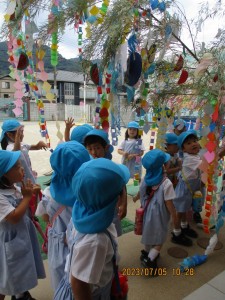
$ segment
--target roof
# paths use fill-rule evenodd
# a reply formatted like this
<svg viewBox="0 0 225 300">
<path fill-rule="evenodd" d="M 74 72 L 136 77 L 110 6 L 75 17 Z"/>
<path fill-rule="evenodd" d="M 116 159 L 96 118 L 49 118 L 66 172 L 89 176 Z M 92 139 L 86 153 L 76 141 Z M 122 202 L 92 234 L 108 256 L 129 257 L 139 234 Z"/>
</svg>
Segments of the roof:
<svg viewBox="0 0 225 300">
<path fill-rule="evenodd" d="M 72 72 L 68 71 L 57 70 L 56 73 L 57 73 L 56 78 L 57 81 L 68 82 L 73 82 L 82 83 L 84 82 L 84 78 L 83 73 Z M 54 81 L 54 73 L 48 73 L 48 81 Z"/>
</svg>

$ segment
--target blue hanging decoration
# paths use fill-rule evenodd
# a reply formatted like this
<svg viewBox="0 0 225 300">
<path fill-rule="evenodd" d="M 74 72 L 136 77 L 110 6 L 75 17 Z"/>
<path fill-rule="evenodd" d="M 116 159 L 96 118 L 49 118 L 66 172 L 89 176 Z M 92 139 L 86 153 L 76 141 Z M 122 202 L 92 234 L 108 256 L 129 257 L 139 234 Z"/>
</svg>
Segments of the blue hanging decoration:
<svg viewBox="0 0 225 300">
<path fill-rule="evenodd" d="M 133 53 L 134 51 L 135 53 L 136 47 L 136 46 L 138 43 L 135 33 L 133 34 L 132 34 L 128 40 L 128 44 L 129 52 Z"/>
<path fill-rule="evenodd" d="M 166 6 L 165 2 L 160 2 L 157 7 L 158 8 L 160 12 L 164 12 L 166 10 Z"/>
<path fill-rule="evenodd" d="M 150 5 L 152 10 L 154 10 L 158 7 L 159 3 L 159 1 L 157 0 L 150 0 Z"/>
<path fill-rule="evenodd" d="M 168 23 L 165 28 L 165 39 L 168 40 L 168 39 L 172 33 L 172 28 Z"/>
<path fill-rule="evenodd" d="M 135 88 L 131 86 L 126 85 L 127 99 L 129 103 L 132 101 L 133 101 L 135 92 Z"/>
</svg>

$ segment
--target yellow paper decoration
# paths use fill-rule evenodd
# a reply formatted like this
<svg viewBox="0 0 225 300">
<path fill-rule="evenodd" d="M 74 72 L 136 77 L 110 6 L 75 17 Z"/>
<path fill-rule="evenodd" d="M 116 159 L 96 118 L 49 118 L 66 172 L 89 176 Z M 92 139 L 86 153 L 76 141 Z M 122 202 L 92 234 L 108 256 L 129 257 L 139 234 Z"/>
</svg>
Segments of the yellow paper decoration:
<svg viewBox="0 0 225 300">
<path fill-rule="evenodd" d="M 96 15 L 99 13 L 99 9 L 95 6 L 93 6 L 90 11 L 90 14 L 95 16 Z"/>
<path fill-rule="evenodd" d="M 49 92 L 50 88 L 51 90 L 51 86 L 47 81 L 45 83 L 44 81 L 42 88 L 45 90 L 43 91 Z"/>
<path fill-rule="evenodd" d="M 55 97 L 54 94 L 50 93 L 47 93 L 46 96 L 46 98 L 50 101 L 54 100 Z"/>
</svg>

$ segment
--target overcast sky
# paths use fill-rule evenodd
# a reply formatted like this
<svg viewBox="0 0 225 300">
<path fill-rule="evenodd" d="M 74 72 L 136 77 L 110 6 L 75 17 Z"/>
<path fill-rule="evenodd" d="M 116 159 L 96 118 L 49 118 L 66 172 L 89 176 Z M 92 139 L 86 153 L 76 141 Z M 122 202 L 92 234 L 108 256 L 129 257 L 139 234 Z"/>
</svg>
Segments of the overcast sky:
<svg viewBox="0 0 225 300">
<path fill-rule="evenodd" d="M 59 50 L 60 54 L 66 58 L 78 57 L 77 42 L 77 38 L 73 28 L 72 29 L 72 25 L 71 28 L 67 28 L 64 35 L 63 34 L 62 40 L 59 45 Z M 218 29 L 222 27 L 222 21 L 217 19 L 212 21 L 211 21 L 202 26 L 202 31 L 198 35 L 197 40 L 200 42 L 206 42 L 206 43 L 210 41 L 214 38 L 217 33 Z M 183 6 L 185 10 L 185 14 L 188 19 L 196 18 L 200 7 L 200 3 L 207 2 L 207 1 L 189 0 L 180 0 L 179 3 Z M 0 0 L 0 28 L 2 25 L 6 8 L 6 0 Z M 188 32 L 184 30 L 182 34 L 182 39 L 188 46 L 192 47 L 191 44 Z M 215 3 L 215 0 L 207 0 L 212 5 Z M 36 19 L 35 21 L 37 24 L 38 22 Z M 225 3 L 225 0 L 221 1 Z M 48 15 L 46 12 L 46 17 Z M 39 18 L 40 20 L 40 15 Z"/>
</svg>

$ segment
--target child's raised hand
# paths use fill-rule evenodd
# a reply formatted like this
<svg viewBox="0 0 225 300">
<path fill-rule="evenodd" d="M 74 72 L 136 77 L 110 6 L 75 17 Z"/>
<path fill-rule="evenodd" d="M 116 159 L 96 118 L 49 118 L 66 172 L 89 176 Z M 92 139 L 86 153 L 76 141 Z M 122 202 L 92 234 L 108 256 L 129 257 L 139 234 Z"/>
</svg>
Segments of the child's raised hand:
<svg viewBox="0 0 225 300">
<path fill-rule="evenodd" d="M 25 184 L 24 180 L 22 183 L 21 192 L 24 198 L 25 197 L 31 199 L 32 195 L 34 191 L 33 190 L 33 184 L 31 180 L 29 178 Z"/>
<path fill-rule="evenodd" d="M 48 148 L 47 144 L 42 141 L 39 141 L 36 146 L 37 150 L 41 150 L 42 149 L 47 150 Z"/>
<path fill-rule="evenodd" d="M 65 120 L 66 128 L 70 129 L 75 125 L 74 120 L 72 117 L 70 119 L 69 116 L 67 120 Z"/>
</svg>

